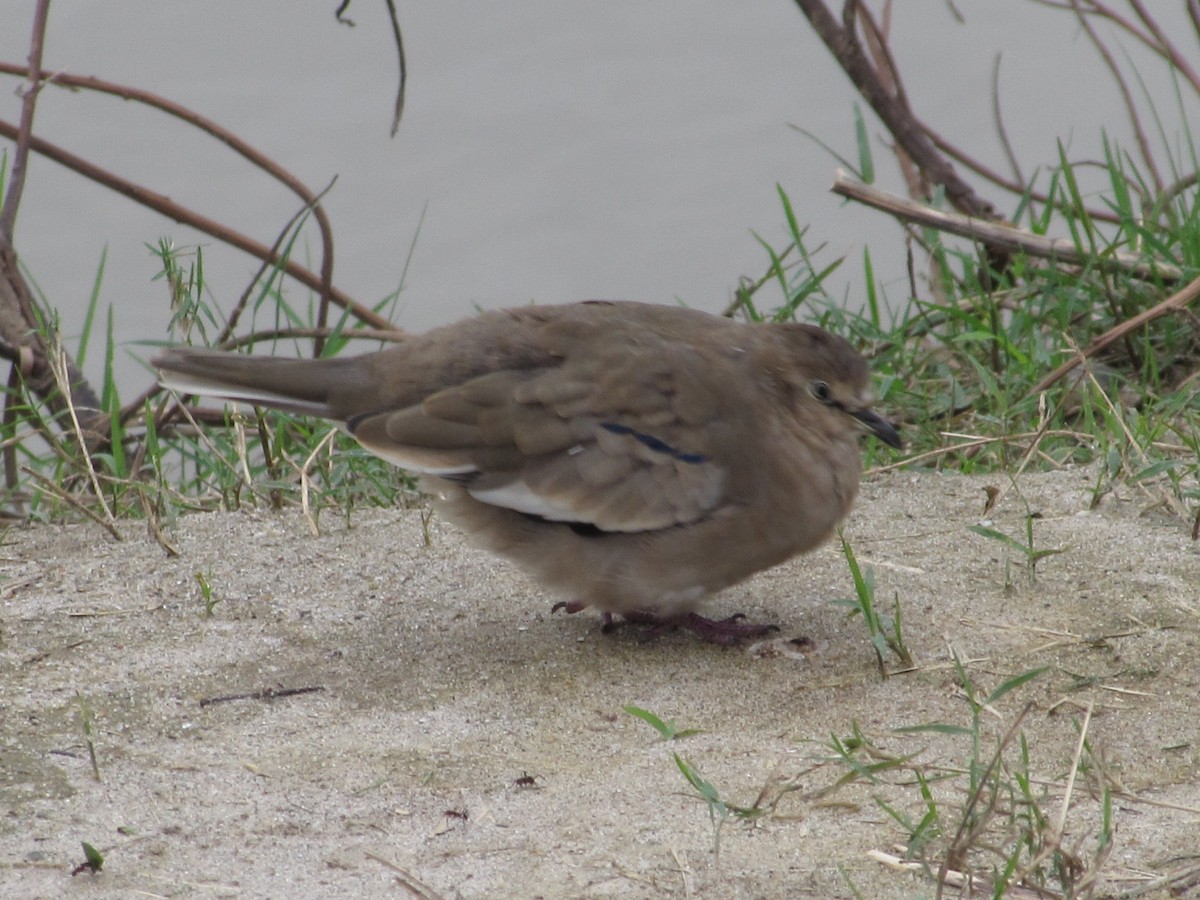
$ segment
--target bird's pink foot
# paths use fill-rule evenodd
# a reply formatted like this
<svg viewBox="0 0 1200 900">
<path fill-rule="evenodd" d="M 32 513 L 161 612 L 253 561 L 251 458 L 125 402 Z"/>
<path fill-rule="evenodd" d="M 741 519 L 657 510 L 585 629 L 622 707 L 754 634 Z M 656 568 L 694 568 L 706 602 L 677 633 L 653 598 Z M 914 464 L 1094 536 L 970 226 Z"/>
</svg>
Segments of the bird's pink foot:
<svg viewBox="0 0 1200 900">
<path fill-rule="evenodd" d="M 746 639 L 760 637 L 779 631 L 778 625 L 746 622 L 744 614 L 735 614 L 723 619 L 713 619 L 694 613 L 688 614 L 665 620 L 662 626 L 683 628 L 691 631 L 703 640 L 725 646 L 733 646 Z"/>
<path fill-rule="evenodd" d="M 609 612 L 602 613 L 602 631 L 607 634 L 614 632 L 621 624 L 632 624 L 646 626 L 642 636 L 644 640 L 652 640 L 670 631 L 681 628 L 691 631 L 703 640 L 725 646 L 734 646 L 744 639 L 760 637 L 779 631 L 778 626 L 746 622 L 744 614 L 735 614 L 724 619 L 713 619 L 694 613 L 689 613 L 664 617 L 647 611 L 631 611 L 620 614 L 619 619 Z M 551 613 L 563 610 L 570 615 L 587 608 L 588 604 L 576 601 L 554 603 Z"/>
<path fill-rule="evenodd" d="M 552 614 L 560 610 L 564 611 L 568 614 L 574 614 L 588 608 L 588 604 L 580 601 L 558 601 L 551 608 Z"/>
</svg>

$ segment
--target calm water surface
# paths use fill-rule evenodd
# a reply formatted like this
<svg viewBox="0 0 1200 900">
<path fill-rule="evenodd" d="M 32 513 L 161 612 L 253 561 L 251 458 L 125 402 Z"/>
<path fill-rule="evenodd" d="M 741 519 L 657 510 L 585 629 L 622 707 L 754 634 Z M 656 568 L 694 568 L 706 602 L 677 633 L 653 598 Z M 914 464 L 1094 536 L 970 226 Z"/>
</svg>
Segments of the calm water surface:
<svg viewBox="0 0 1200 900">
<path fill-rule="evenodd" d="M 853 159 L 853 93 L 792 2 L 782 0 L 568 3 L 557 0 L 515 0 L 506 4 L 421 0 L 400 4 L 410 67 L 408 105 L 398 138 L 388 137 L 396 65 L 381 4 L 355 3 L 356 29 L 335 24 L 331 5 L 77 0 L 53 5 L 45 65 L 149 88 L 222 122 L 318 190 L 338 176 L 327 202 L 337 236 L 336 283 L 370 305 L 404 285 L 394 318 L 402 327 L 422 329 L 485 307 L 603 297 L 677 301 L 715 311 L 727 303 L 739 277 L 761 275 L 768 261 L 753 233 L 779 246 L 786 240 L 776 183 L 789 193 L 822 263 L 849 256 L 829 283 L 835 296 L 862 296 L 862 247 L 869 242 L 879 282 L 894 303 L 908 295 L 900 230 L 882 215 L 844 204 L 827 192 L 837 161 L 790 126 L 799 125 Z M 968 23 L 956 25 L 942 0 L 897 4 L 894 45 L 914 105 L 926 120 L 997 167 L 1004 166 L 992 125 L 990 83 L 993 56 L 1003 48 L 1002 87 L 1006 122 L 1027 169 L 1054 160 L 1059 136 L 1076 149 L 1098 148 L 1101 127 L 1121 137 L 1127 131 L 1114 92 L 1070 18 L 1026 3 L 959 2 Z M 166 294 L 146 245 L 168 234 L 180 245 L 203 243 L 207 278 L 216 301 L 228 308 L 257 263 L 115 197 L 44 160 L 34 160 L 18 223 L 17 247 L 30 274 L 61 314 L 66 333 L 78 332 L 102 254 L 108 248 L 100 301 L 114 309 L 123 385 L 131 392 L 147 381 L 133 357 L 166 336 Z M 127 102 L 48 89 L 40 102 L 35 129 L 45 137 L 269 244 L 296 207 L 295 199 L 215 142 Z M 0 57 L 24 61 L 32 4 L 4 0 Z M 1176 103 L 1159 65 L 1145 61 L 1141 70 L 1168 122 Z M 880 183 L 902 193 L 902 182 L 879 145 Z M 10 89 L 0 98 L 0 116 L 16 122 L 19 102 Z M 317 241 L 310 233 L 299 252 L 315 260 Z M 303 305 L 307 292 L 292 286 L 290 298 Z"/>
</svg>

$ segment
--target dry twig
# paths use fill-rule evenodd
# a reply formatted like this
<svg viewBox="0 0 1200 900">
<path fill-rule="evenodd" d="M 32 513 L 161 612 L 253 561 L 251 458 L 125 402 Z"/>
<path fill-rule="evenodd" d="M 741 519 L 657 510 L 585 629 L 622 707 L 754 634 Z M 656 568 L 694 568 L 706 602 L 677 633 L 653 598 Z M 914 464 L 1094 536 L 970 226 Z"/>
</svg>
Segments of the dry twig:
<svg viewBox="0 0 1200 900">
<path fill-rule="evenodd" d="M 1171 282 L 1181 280 L 1184 276 L 1179 268 L 1170 264 L 1146 260 L 1142 255 L 1116 251 L 1101 258 L 1080 252 L 1074 243 L 1066 239 L 1040 236 L 1008 224 L 990 220 L 983 220 L 945 210 L 939 210 L 918 201 L 887 192 L 854 180 L 839 168 L 831 189 L 834 193 L 886 212 L 900 220 L 974 240 L 984 244 L 1072 265 L 1097 265 L 1103 268 L 1122 272 L 1146 280 Z"/>
</svg>

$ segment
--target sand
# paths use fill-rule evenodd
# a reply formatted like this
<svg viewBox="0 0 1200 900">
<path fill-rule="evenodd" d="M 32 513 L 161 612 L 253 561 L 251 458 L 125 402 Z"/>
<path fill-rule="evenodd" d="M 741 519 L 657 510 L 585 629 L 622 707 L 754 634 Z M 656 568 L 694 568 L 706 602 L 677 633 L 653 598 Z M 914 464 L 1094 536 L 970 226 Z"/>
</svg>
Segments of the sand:
<svg viewBox="0 0 1200 900">
<path fill-rule="evenodd" d="M 1095 858 L 1102 815 L 1097 784 L 1113 787 L 1114 845 L 1099 871 L 1101 896 L 1140 888 L 1146 898 L 1200 893 L 1200 552 L 1185 521 L 1152 507 L 1138 489 L 1119 486 L 1090 509 L 1098 474 L 1094 468 L 1023 475 L 985 518 L 985 491 L 1005 478 L 901 473 L 869 478 L 845 531 L 885 607 L 898 598 L 915 669 L 883 680 L 864 624 L 839 604 L 854 592 L 840 547 L 829 546 L 714 597 L 709 611 L 778 623 L 778 637 L 730 650 L 676 632 L 648 641 L 632 626 L 606 635 L 596 614 L 550 614 L 553 597 L 434 517 L 425 540 L 421 510 L 367 510 L 345 520 L 326 511 L 316 538 L 297 511 L 191 514 L 167 527 L 181 554 L 170 559 L 138 522 L 123 523 L 119 544 L 94 525 L 10 527 L 0 549 L 0 895 L 16 897 L 590 897 L 657 898 L 933 897 L 937 886 L 925 875 L 885 866 L 871 852 L 903 854 L 907 833 L 878 801 L 917 821 L 926 813 L 911 769 L 931 777 L 944 833 L 929 844 L 934 853 L 952 838 L 969 795 L 964 771 L 972 755 L 970 736 L 903 727 L 973 722 L 953 656 L 957 654 L 981 698 L 1021 672 L 1048 667 L 980 712 L 983 765 L 1018 718 L 1040 807 L 1084 863 Z M 725 821 L 717 856 L 710 813 L 674 763 L 676 752 L 732 804 L 750 807 L 764 790 L 774 806 L 751 822 Z M 830 746 L 859 730 L 881 758 L 916 754 L 906 766 L 830 790 L 849 771 Z M 1063 550 L 1040 560 L 1033 580 L 1021 552 L 967 530 L 981 522 L 1023 541 L 1027 509 L 1034 512 L 1034 547 Z M 622 708 L 631 704 L 701 733 L 669 742 Z M 85 840 L 105 853 L 103 871 L 75 874 Z M 99 779 L 95 780 L 82 719 L 89 720 Z M 196 573 L 212 587 L 210 616 Z M 1011 744 L 1004 759 L 1018 769 L 1020 747 Z M 1086 718 L 1087 749 L 1073 762 Z M 972 864 L 1000 864 L 981 851 Z M 1014 807 L 1003 798 L 996 823 Z"/>
</svg>

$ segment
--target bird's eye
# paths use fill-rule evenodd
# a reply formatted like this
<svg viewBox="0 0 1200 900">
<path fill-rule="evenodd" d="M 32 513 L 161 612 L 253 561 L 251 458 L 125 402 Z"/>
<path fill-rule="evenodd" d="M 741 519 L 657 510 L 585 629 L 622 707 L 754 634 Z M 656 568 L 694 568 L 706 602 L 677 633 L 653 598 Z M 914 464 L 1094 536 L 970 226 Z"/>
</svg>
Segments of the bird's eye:
<svg viewBox="0 0 1200 900">
<path fill-rule="evenodd" d="M 815 399 L 824 404 L 830 404 L 833 400 L 832 392 L 829 386 L 826 382 L 819 380 L 815 380 L 809 383 L 808 388 L 809 392 Z"/>
</svg>

